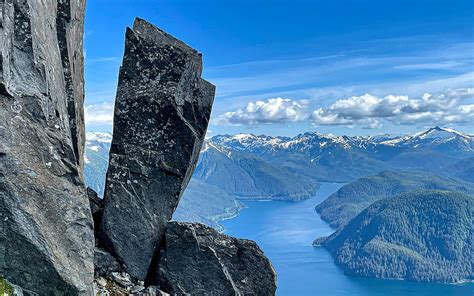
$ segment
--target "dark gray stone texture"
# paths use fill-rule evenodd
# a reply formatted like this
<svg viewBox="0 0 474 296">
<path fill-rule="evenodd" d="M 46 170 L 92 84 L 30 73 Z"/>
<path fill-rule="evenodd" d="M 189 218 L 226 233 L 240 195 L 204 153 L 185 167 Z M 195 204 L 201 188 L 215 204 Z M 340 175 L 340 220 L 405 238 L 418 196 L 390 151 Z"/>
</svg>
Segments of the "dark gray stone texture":
<svg viewBox="0 0 474 296">
<path fill-rule="evenodd" d="M 99 198 L 97 193 L 92 189 L 89 187 L 87 187 L 86 192 L 87 190 L 87 195 L 89 199 L 89 203 L 92 215 L 99 213 L 103 208 L 103 200 Z"/>
<path fill-rule="evenodd" d="M 84 75 L 83 42 L 84 20 L 85 0 L 57 0 L 57 9 L 56 26 L 58 42 L 60 51 L 67 98 L 67 106 L 69 118 L 69 125 L 76 159 L 81 179 L 84 166 L 84 162 L 83 158 L 85 141 L 84 106 Z"/>
<path fill-rule="evenodd" d="M 130 275 L 138 280 L 145 280 L 151 263 L 165 230 L 165 224 L 169 221 L 192 174 L 205 136 L 214 97 L 215 87 L 201 78 L 202 59 L 199 53 L 185 44 L 143 20 L 137 18 L 132 29 L 127 29 L 125 51 L 119 77 L 119 81 L 115 105 L 114 130 L 105 190 L 104 209 L 99 236 L 99 243 L 123 264 Z"/>
<path fill-rule="evenodd" d="M 102 277 L 107 278 L 111 278 L 113 272 L 124 272 L 123 267 L 117 262 L 115 258 L 106 251 L 96 247 L 95 251 L 94 258 L 95 278 Z"/>
<path fill-rule="evenodd" d="M 164 244 L 161 249 L 156 279 L 162 291 L 175 295 L 274 295 L 276 290 L 276 274 L 271 264 L 255 242 L 248 240 L 234 238 L 226 235 L 220 234 L 212 228 L 196 223 L 170 222 L 167 227 Z"/>
<path fill-rule="evenodd" d="M 85 0 L 52 0 L 48 1 L 26 0 L 0 0 L 0 276 L 21 287 L 42 295 L 88 295 L 92 294 L 94 241 L 90 208 L 82 180 L 82 157 L 84 133 L 83 118 L 83 70 L 82 42 Z"/>
<path fill-rule="evenodd" d="M 87 194 L 89 201 L 90 209 L 92 216 L 93 220 L 94 232 L 94 236 L 96 239 L 98 235 L 98 231 L 101 223 L 103 211 L 103 199 L 100 199 L 95 191 L 89 187 L 87 187 L 86 192 L 87 190 Z M 97 244 L 97 239 L 96 242 Z"/>
</svg>

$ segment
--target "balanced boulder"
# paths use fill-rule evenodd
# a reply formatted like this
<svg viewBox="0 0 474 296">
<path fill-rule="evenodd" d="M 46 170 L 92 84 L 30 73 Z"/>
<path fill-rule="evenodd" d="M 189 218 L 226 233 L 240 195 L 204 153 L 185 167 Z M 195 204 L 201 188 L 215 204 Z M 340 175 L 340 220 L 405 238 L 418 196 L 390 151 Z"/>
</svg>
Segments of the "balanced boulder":
<svg viewBox="0 0 474 296">
<path fill-rule="evenodd" d="M 104 208 L 99 234 L 99 243 L 125 266 L 128 273 L 135 278 L 141 280 L 146 278 L 152 259 L 157 251 L 165 231 L 166 224 L 170 219 L 194 170 L 205 135 L 214 97 L 215 87 L 201 78 L 202 66 L 202 59 L 199 53 L 187 45 L 143 20 L 137 18 L 132 29 L 127 28 L 125 51 L 119 77 L 119 81 L 115 104 L 113 140 L 111 146 L 105 191 Z"/>
</svg>

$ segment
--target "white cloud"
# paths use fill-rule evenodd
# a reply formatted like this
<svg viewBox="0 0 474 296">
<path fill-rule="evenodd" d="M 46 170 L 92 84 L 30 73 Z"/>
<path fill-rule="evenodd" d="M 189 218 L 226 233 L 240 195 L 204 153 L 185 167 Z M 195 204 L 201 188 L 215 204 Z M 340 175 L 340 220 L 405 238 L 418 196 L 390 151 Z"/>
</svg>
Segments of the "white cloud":
<svg viewBox="0 0 474 296">
<path fill-rule="evenodd" d="M 248 103 L 246 107 L 235 111 L 227 112 L 219 116 L 216 121 L 217 124 L 244 125 L 249 125 L 267 123 L 279 123 L 296 122 L 308 119 L 307 107 L 309 102 L 306 100 L 297 100 L 286 99 L 278 97 L 269 99 L 266 101 L 257 101 Z"/>
<path fill-rule="evenodd" d="M 437 123 L 466 123 L 471 122 L 474 115 L 474 108 L 472 104 L 466 104 L 465 100 L 474 98 L 474 88 L 461 88 L 463 89 L 448 90 L 441 94 L 435 95 L 427 93 L 418 98 L 411 98 L 407 96 L 399 95 L 389 95 L 381 97 L 369 94 L 342 99 L 335 102 L 327 108 L 319 108 L 313 111 L 311 118 L 312 122 L 316 125 L 345 125 L 350 126 L 357 125 L 367 128 L 378 128 L 382 126 L 382 121 L 388 121 L 394 124 L 411 124 L 420 122 Z"/>
<path fill-rule="evenodd" d="M 114 107 L 114 103 L 110 103 L 105 103 L 86 106 L 84 112 L 85 110 L 85 120 L 86 124 L 93 125 L 112 125 L 113 123 Z"/>
</svg>

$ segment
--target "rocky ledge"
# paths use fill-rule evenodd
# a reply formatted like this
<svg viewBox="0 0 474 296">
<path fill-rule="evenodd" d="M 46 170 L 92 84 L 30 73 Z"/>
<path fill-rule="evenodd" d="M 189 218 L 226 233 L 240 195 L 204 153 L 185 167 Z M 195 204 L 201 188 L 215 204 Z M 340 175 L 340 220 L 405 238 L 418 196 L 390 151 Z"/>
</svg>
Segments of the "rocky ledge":
<svg viewBox="0 0 474 296">
<path fill-rule="evenodd" d="M 117 262 L 115 258 L 103 250 L 97 249 L 95 255 L 95 266 L 96 270 L 95 291 L 100 294 L 114 293 L 118 295 L 227 295 L 274 295 L 276 288 L 276 275 L 271 264 L 255 242 L 249 240 L 239 239 L 224 235 L 209 227 L 198 223 L 168 222 L 160 251 L 154 259 L 157 263 L 147 283 L 132 277 L 126 272 L 126 268 Z"/>
</svg>

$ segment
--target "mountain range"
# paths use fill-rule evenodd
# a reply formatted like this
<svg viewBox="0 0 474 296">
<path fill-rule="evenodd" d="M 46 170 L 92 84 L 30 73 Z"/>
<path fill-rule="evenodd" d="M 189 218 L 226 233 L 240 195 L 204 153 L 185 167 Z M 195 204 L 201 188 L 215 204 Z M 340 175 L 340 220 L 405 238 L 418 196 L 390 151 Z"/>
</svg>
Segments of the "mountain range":
<svg viewBox="0 0 474 296">
<path fill-rule="evenodd" d="M 474 156 L 474 136 L 461 133 L 447 128 L 435 127 L 416 134 L 405 136 L 391 136 L 387 135 L 371 136 L 343 136 L 325 135 L 318 133 L 305 133 L 292 138 L 282 137 L 258 136 L 250 134 L 228 135 L 215 136 L 207 141 L 212 145 L 226 149 L 225 153 L 234 152 L 244 152 L 248 155 L 256 156 L 267 163 L 320 182 L 349 182 L 361 177 L 375 174 L 383 170 L 395 169 L 418 170 L 437 172 L 444 167 L 455 164 L 461 160 Z"/>
<path fill-rule="evenodd" d="M 204 146 L 201 152 L 200 159 L 193 176 L 197 180 L 221 188 L 230 195 L 242 199 L 276 199 L 297 201 L 311 196 L 316 190 L 318 185 L 317 181 L 302 172 L 285 167 L 280 166 L 277 162 L 270 162 L 257 155 L 250 152 L 235 149 L 214 143 L 211 138 Z"/>
<path fill-rule="evenodd" d="M 84 177 L 87 185 L 99 194 L 98 195 L 103 198 L 104 193 L 105 177 L 108 166 L 109 152 L 112 139 L 112 133 L 92 132 L 87 132 L 86 137 L 84 159 L 85 166 L 84 169 Z"/>
<path fill-rule="evenodd" d="M 448 128 L 434 127 L 425 131 L 411 135 L 397 136 L 384 135 L 372 136 L 344 136 L 326 135 L 315 132 L 301 134 L 295 137 L 275 137 L 263 135 L 244 134 L 232 135 L 218 135 L 207 139 L 204 145 L 191 183 L 185 192 L 175 215 L 183 220 L 189 219 L 198 220 L 218 228 L 217 220 L 237 213 L 243 206 L 237 202 L 229 202 L 234 199 L 272 199 L 296 201 L 310 197 L 317 190 L 319 182 L 333 182 L 346 183 L 368 176 L 373 176 L 383 171 L 417 171 L 434 174 L 446 178 L 456 178 L 466 181 L 472 181 L 474 166 L 474 137 Z M 84 173 L 87 184 L 102 197 L 111 137 L 110 133 L 88 132 L 86 139 L 85 161 L 86 165 Z M 210 212 L 200 205 L 207 201 L 207 204 L 220 205 Z M 187 205 L 187 211 L 180 211 L 180 204 Z"/>
</svg>

